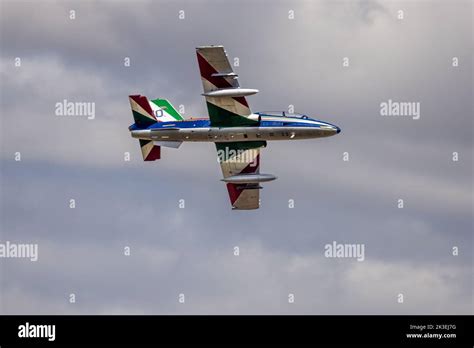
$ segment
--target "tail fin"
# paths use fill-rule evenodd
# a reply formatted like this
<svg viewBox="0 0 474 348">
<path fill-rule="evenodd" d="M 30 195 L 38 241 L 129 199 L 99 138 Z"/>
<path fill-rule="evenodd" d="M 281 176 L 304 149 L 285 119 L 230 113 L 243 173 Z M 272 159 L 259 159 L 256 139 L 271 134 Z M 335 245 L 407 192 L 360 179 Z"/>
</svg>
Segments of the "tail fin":
<svg viewBox="0 0 474 348">
<path fill-rule="evenodd" d="M 157 123 L 157 120 L 153 113 L 153 111 L 148 100 L 145 96 L 137 95 L 130 95 L 129 99 L 135 123 L 138 127 L 142 128 L 146 128 L 153 124 Z"/>
<path fill-rule="evenodd" d="M 181 121 L 185 119 L 182 116 L 172 105 L 168 100 L 164 99 L 155 99 L 150 102 L 151 106 L 155 113 L 154 114 L 158 121 L 166 122 L 167 121 Z"/>
<path fill-rule="evenodd" d="M 144 96 L 138 95 L 131 95 L 129 98 L 135 123 L 139 128 L 146 128 L 157 122 L 163 122 L 182 121 L 184 119 L 168 100 L 164 99 L 157 99 L 150 101 Z"/>
<path fill-rule="evenodd" d="M 130 95 L 129 99 L 135 123 L 140 128 L 145 129 L 158 122 L 165 122 L 182 121 L 184 119 L 168 100 L 164 99 L 157 99 L 150 101 L 144 96 L 138 95 Z M 161 145 L 155 145 L 154 141 L 145 140 L 139 140 L 144 161 L 154 161 L 161 158 Z M 163 146 L 173 147 L 177 148 L 182 142 L 163 142 Z"/>
</svg>

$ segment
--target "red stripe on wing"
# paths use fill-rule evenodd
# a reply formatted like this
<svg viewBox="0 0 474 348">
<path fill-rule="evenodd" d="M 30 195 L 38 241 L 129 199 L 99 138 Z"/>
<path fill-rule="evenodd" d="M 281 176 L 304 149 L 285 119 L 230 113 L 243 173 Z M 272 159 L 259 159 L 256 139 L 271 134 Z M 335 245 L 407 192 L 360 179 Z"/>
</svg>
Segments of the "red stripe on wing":
<svg viewBox="0 0 474 348">
<path fill-rule="evenodd" d="M 205 79 L 218 88 L 230 88 L 234 87 L 223 77 L 218 77 L 211 75 L 219 72 L 216 69 L 210 65 L 208 61 L 198 52 L 196 52 L 197 54 L 198 63 L 201 75 Z M 234 97 L 235 100 L 244 106 L 249 107 L 246 101 L 245 97 Z"/>
<path fill-rule="evenodd" d="M 155 144 L 152 148 L 152 149 L 146 158 L 145 161 L 153 161 L 159 159 L 160 159 L 161 151 L 161 147 L 156 145 Z"/>
<path fill-rule="evenodd" d="M 227 188 L 231 202 L 232 206 L 233 205 L 242 193 L 244 190 L 246 186 L 245 184 L 239 184 L 227 183 Z M 260 163 L 260 155 L 257 155 L 253 162 L 249 163 L 240 173 L 240 174 L 244 173 L 251 174 L 249 173 L 254 173 L 258 171 Z"/>
<path fill-rule="evenodd" d="M 242 189 L 244 185 L 235 184 L 231 183 L 227 183 L 227 188 L 229 195 L 230 200 L 232 205 L 235 203 L 243 191 L 243 189 Z"/>
<path fill-rule="evenodd" d="M 247 165 L 240 173 L 245 173 L 247 174 L 254 173 L 259 169 L 260 161 L 260 155 L 257 155 L 254 160 Z M 257 150 L 249 149 L 253 151 L 259 151 Z"/>
</svg>

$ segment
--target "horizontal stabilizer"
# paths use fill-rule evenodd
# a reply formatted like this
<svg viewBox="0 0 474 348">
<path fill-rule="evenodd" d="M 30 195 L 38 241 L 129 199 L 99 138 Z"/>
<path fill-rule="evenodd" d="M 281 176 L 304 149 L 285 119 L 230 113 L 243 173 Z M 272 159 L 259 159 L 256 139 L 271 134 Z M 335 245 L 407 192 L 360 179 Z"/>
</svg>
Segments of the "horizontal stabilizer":
<svg viewBox="0 0 474 348">
<path fill-rule="evenodd" d="M 143 158 L 144 161 L 154 161 L 160 159 L 161 155 L 161 150 L 160 146 L 154 145 L 152 141 L 144 140 L 139 139 L 140 144 Z"/>
<path fill-rule="evenodd" d="M 183 142 L 181 141 L 156 141 L 153 143 L 157 146 L 162 146 L 172 148 L 179 148 Z"/>
<path fill-rule="evenodd" d="M 141 128 L 146 128 L 156 123 L 157 121 L 150 106 L 148 99 L 146 97 L 139 95 L 130 95 L 129 100 L 131 107 L 134 120 L 136 125 Z"/>
<path fill-rule="evenodd" d="M 166 122 L 181 121 L 184 119 L 168 100 L 159 98 L 151 101 L 146 97 L 141 95 L 130 95 L 129 99 L 134 119 L 136 126 L 142 129 L 145 129 L 158 122 Z"/>
</svg>

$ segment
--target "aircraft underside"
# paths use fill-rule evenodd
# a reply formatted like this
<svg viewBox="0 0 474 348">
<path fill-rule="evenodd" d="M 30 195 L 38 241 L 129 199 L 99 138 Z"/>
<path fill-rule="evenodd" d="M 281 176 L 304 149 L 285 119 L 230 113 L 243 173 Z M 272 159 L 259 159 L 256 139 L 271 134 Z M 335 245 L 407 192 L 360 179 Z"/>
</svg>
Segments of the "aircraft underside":
<svg viewBox="0 0 474 348">
<path fill-rule="evenodd" d="M 182 129 L 136 130 L 131 132 L 133 137 L 138 139 L 158 141 L 177 141 L 200 142 L 223 142 L 271 140 L 296 140 L 318 138 L 331 136 L 337 133 L 332 129 L 317 129 L 310 127 L 307 128 L 303 127 L 240 127 L 225 128 L 211 127 L 210 128 L 188 129 Z"/>
</svg>

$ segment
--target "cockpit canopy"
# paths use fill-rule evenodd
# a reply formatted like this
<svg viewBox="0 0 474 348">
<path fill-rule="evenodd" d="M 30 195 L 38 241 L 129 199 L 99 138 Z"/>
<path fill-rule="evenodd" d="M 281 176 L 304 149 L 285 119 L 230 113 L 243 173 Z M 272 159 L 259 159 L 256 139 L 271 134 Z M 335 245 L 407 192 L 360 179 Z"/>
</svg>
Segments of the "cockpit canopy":
<svg viewBox="0 0 474 348">
<path fill-rule="evenodd" d="M 261 112 L 257 112 L 255 113 L 261 116 L 283 117 L 295 118 L 302 119 L 306 119 L 310 118 L 306 115 L 297 113 L 290 113 L 283 111 L 265 111 Z"/>
</svg>

